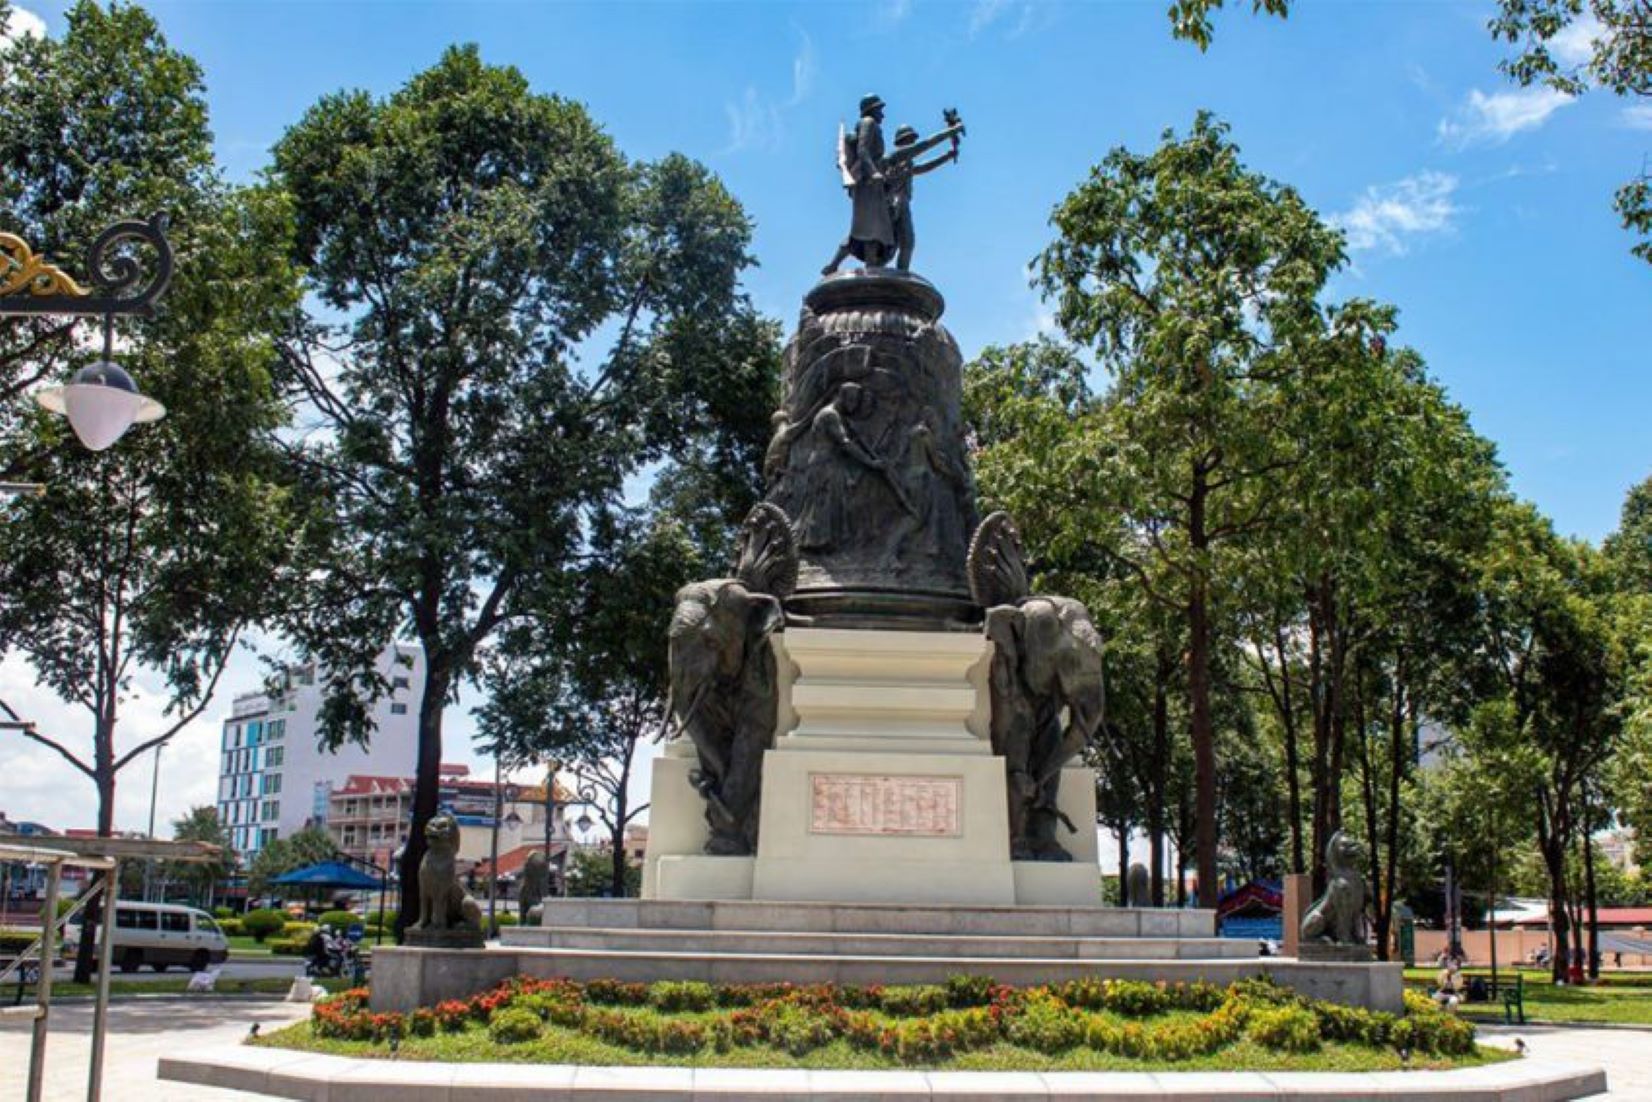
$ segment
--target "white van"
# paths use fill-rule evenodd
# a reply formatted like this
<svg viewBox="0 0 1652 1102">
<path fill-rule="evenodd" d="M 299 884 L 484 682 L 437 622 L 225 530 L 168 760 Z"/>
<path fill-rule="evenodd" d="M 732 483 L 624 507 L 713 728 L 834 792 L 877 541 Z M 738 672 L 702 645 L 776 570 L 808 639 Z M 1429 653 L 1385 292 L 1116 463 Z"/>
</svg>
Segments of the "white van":
<svg viewBox="0 0 1652 1102">
<path fill-rule="evenodd" d="M 227 938 L 211 915 L 187 906 L 120 900 L 116 904 L 113 962 L 122 972 L 134 972 L 146 964 L 159 973 L 176 964 L 199 972 L 228 958 Z M 77 943 L 83 929 L 81 914 L 73 920 L 73 938 Z"/>
</svg>

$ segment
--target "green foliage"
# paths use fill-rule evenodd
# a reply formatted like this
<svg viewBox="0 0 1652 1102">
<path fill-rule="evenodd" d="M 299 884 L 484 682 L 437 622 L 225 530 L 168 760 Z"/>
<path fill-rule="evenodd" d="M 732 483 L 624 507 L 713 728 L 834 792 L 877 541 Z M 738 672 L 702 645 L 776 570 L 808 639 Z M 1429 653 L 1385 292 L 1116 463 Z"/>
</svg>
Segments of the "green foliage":
<svg viewBox="0 0 1652 1102">
<path fill-rule="evenodd" d="M 317 827 L 308 827 L 291 835 L 268 842 L 257 851 L 248 870 L 249 892 L 255 896 L 282 894 L 279 887 L 270 883 L 276 878 L 286 873 L 314 864 L 333 859 L 337 851 L 327 830 Z"/>
<path fill-rule="evenodd" d="M 309 940 L 307 934 L 303 936 L 271 938 L 267 943 L 271 953 L 276 956 L 301 956 L 305 955 Z"/>
<path fill-rule="evenodd" d="M 1202 51 L 1208 50 L 1213 31 L 1210 14 L 1224 6 L 1224 0 L 1173 0 L 1169 12 L 1173 36 L 1193 43 Z M 1288 15 L 1291 0 L 1250 0 L 1252 13 L 1265 13 L 1282 18 Z"/>
<path fill-rule="evenodd" d="M 331 910 L 320 914 L 317 925 L 343 930 L 362 921 L 360 917 L 347 910 Z"/>
<path fill-rule="evenodd" d="M 995 983 L 991 977 L 976 975 L 961 974 L 948 977 L 945 985 L 950 1005 L 956 1008 L 963 1008 L 987 1005 L 990 1000 Z"/>
<path fill-rule="evenodd" d="M 649 992 L 649 1003 L 658 1009 L 667 1012 L 692 1011 L 703 1011 L 715 1006 L 717 1001 L 717 990 L 709 983 L 691 981 L 655 983 Z"/>
<path fill-rule="evenodd" d="M 882 988 L 878 1000 L 879 1007 L 886 1013 L 898 1016 L 914 1016 L 935 1014 L 952 1004 L 952 988 L 930 985 L 913 985 L 909 986 L 890 986 Z"/>
<path fill-rule="evenodd" d="M 610 526 L 621 522 L 625 480 L 646 465 L 669 460 L 735 467 L 772 405 L 776 336 L 738 290 L 739 274 L 749 263 L 750 222 L 736 201 L 706 168 L 676 153 L 651 163 L 630 163 L 579 103 L 533 91 L 515 68 L 487 65 L 475 47 L 456 47 L 387 97 L 344 91 L 319 100 L 275 145 L 273 180 L 292 199 L 297 225 L 294 259 L 305 267 L 316 307 L 284 350 L 285 380 L 325 422 L 301 455 L 326 523 L 316 529 L 308 600 L 286 628 L 327 673 L 324 735 L 333 742 L 369 738 L 371 706 L 389 686 L 373 660 L 397 627 L 411 622 L 425 651 L 428 673 L 421 709 L 421 762 L 402 890 L 412 892 L 425 822 L 434 811 L 443 706 L 466 677 L 487 680 L 493 701 L 518 700 L 524 713 L 579 696 L 565 676 L 587 664 L 566 653 L 577 646 L 607 657 L 626 650 L 606 631 L 566 630 L 599 575 L 616 571 Z M 487 734 L 508 757 L 544 757 L 543 740 L 526 725 Z M 606 721 L 603 729 L 629 739 L 648 722 Z M 617 832 L 631 812 L 614 806 Z"/>
<path fill-rule="evenodd" d="M 539 1015 L 527 1008 L 512 1008 L 496 1011 L 489 1020 L 488 1035 L 496 1044 L 518 1044 L 537 1039 L 542 1034 L 543 1022 Z"/>
<path fill-rule="evenodd" d="M 248 912 L 242 920 L 241 925 L 246 934 L 251 936 L 261 944 L 272 935 L 282 932 L 288 923 L 288 918 L 285 912 L 272 909 L 259 909 Z"/>
<path fill-rule="evenodd" d="M 608 897 L 614 895 L 613 874 L 613 860 L 611 852 L 587 847 L 580 847 L 573 850 L 567 867 L 566 880 L 567 894 L 571 897 Z M 640 894 L 641 882 L 641 867 L 626 863 L 623 896 L 634 898 Z"/>
<path fill-rule="evenodd" d="M 137 427 L 106 453 L 88 453 L 58 419 L 22 397 L 40 384 L 59 381 L 101 355 L 95 324 L 55 318 L 0 319 L 0 479 L 43 482 L 49 495 L 0 500 L 0 653 L 29 661 L 42 685 L 89 718 L 81 730 L 41 728 L 29 736 L 55 750 L 96 785 L 98 831 L 111 831 L 118 773 L 203 713 L 234 650 L 252 626 L 273 617 L 286 599 L 298 518 L 274 438 L 289 416 L 273 384 L 275 333 L 299 297 L 296 276 L 286 257 L 292 211 L 282 199 L 259 187 L 231 188 L 215 169 L 200 67 L 168 44 L 143 8 L 81 1 L 67 10 L 63 35 L 0 42 L 0 223 L 89 282 L 81 257 L 99 230 L 119 219 L 169 212 L 177 269 L 158 316 L 115 324 L 120 362 L 168 412 L 161 422 Z M 122 716 L 142 674 L 165 718 L 146 727 Z M 77 968 L 77 979 L 90 978 L 90 937 Z M 154 259 L 139 249 L 133 260 L 146 267 Z"/>
<path fill-rule="evenodd" d="M 1032 994 L 1023 1001 L 1020 1012 L 1011 1018 L 1006 1033 L 1008 1039 L 1013 1043 L 1049 1054 L 1059 1053 L 1084 1041 L 1086 1024 L 1082 1017 L 1072 1014 L 1067 1006 L 1053 996 Z"/>
<path fill-rule="evenodd" d="M 1316 1051 L 1320 1046 L 1321 1041 L 1319 1020 L 1313 1011 L 1305 1007 L 1284 1005 L 1255 1010 L 1248 1016 L 1247 1037 L 1263 1047 L 1280 1051 L 1301 1053 Z"/>
</svg>

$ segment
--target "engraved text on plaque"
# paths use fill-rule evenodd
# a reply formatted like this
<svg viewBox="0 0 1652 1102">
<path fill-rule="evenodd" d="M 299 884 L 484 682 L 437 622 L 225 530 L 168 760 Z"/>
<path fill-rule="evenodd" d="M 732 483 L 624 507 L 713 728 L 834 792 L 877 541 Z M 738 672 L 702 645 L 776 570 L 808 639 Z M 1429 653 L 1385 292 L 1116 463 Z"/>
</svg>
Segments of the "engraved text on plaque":
<svg viewBox="0 0 1652 1102">
<path fill-rule="evenodd" d="M 961 835 L 960 810 L 962 777 L 949 777 L 849 774 L 811 774 L 811 833 L 824 834 L 953 837 Z"/>
</svg>

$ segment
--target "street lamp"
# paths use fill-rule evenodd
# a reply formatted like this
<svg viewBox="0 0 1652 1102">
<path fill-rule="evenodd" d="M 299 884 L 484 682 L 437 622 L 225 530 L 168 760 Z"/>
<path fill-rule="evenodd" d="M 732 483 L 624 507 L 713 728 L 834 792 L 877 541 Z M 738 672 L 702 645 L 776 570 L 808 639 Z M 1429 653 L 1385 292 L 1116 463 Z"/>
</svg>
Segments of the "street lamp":
<svg viewBox="0 0 1652 1102">
<path fill-rule="evenodd" d="M 174 254 L 166 235 L 168 216 L 158 213 L 146 221 L 124 220 L 108 227 L 93 241 L 86 258 L 92 286 L 89 290 L 14 234 L 0 233 L 0 316 L 52 316 L 97 317 L 103 319 L 103 359 L 79 370 L 69 384 L 38 391 L 37 402 L 47 410 L 64 415 L 82 444 L 94 452 L 111 447 L 133 424 L 153 422 L 166 414 L 163 405 L 141 394 L 130 374 L 113 362 L 113 324 L 116 316 L 153 317 L 156 302 L 167 288 L 173 272 Z M 142 242 L 154 251 L 155 261 L 147 276 L 144 267 L 127 252 L 111 252 L 116 246 L 131 242 Z"/>
</svg>

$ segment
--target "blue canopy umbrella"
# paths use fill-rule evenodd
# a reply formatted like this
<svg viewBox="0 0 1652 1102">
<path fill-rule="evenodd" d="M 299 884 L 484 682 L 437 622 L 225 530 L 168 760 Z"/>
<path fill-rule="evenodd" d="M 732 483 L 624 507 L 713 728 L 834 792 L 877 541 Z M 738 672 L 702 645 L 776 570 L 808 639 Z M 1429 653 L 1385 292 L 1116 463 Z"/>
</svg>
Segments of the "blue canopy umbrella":
<svg viewBox="0 0 1652 1102">
<path fill-rule="evenodd" d="M 278 885 L 340 890 L 372 890 L 381 887 L 380 881 L 341 861 L 325 861 L 302 868 L 293 870 L 271 879 L 270 883 Z"/>
</svg>

